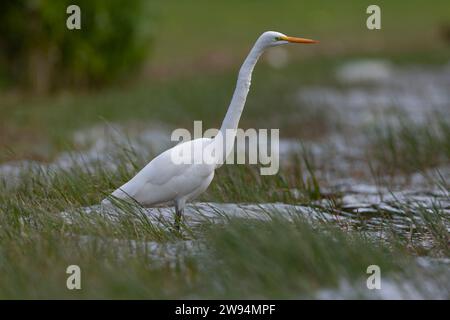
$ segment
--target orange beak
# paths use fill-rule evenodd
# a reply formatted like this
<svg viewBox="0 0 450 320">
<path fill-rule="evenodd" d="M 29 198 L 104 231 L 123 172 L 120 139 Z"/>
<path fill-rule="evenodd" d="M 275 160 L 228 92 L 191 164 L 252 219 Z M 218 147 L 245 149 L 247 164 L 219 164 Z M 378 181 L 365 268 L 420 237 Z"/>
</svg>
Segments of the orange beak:
<svg viewBox="0 0 450 320">
<path fill-rule="evenodd" d="M 286 36 L 284 36 L 280 39 L 293 43 L 297 43 L 310 44 L 319 43 L 319 41 L 313 40 L 311 39 L 301 38 Z"/>
</svg>

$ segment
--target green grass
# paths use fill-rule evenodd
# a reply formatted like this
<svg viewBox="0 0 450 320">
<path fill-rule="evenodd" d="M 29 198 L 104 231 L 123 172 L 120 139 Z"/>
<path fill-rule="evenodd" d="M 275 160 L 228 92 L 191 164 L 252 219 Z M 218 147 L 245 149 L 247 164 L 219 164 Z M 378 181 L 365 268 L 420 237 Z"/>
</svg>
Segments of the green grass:
<svg viewBox="0 0 450 320">
<path fill-rule="evenodd" d="M 269 222 L 251 222 L 244 220 L 231 220 L 225 225 L 202 225 L 188 234 L 200 244 L 201 254 L 185 257 L 181 252 L 175 257 L 175 261 L 165 260 L 161 263 L 156 257 L 150 257 L 145 247 L 145 241 L 156 241 L 160 243 L 170 243 L 180 239 L 177 235 L 125 214 L 116 222 L 94 217 L 75 218 L 76 224 L 66 224 L 63 219 L 54 212 L 36 209 L 28 215 L 25 210 L 11 210 L 11 205 L 7 203 L 7 208 L 1 213 L 2 221 L 0 257 L 1 284 L 0 298 L 133 298 L 240 297 L 279 298 L 309 296 L 317 289 L 324 287 L 335 287 L 341 278 L 358 281 L 363 279 L 365 268 L 376 260 L 386 273 L 402 270 L 409 258 L 403 253 L 390 251 L 386 246 L 372 243 L 357 234 L 347 234 L 329 225 L 312 227 L 299 217 L 292 222 L 276 218 Z M 65 268 L 71 264 L 77 264 L 82 268 L 83 290 L 78 293 L 65 289 Z M 124 239 L 122 244 L 111 239 Z M 130 242 L 132 238 L 138 242 L 135 246 Z M 91 237 L 83 242 L 82 237 Z"/>
<path fill-rule="evenodd" d="M 132 154 L 117 159 L 118 168 L 111 172 L 100 165 L 89 168 L 82 165 L 66 170 L 58 170 L 51 177 L 39 171 L 25 172 L 18 185 L 0 188 L 0 298 L 312 298 L 323 289 L 337 289 L 343 280 L 353 284 L 364 293 L 367 266 L 373 264 L 381 266 L 385 278 L 413 277 L 424 272 L 414 262 L 416 256 L 448 257 L 448 218 L 438 206 L 431 213 L 425 207 L 419 214 L 406 207 L 402 208 L 405 215 L 417 219 L 422 217 L 424 223 L 415 223 L 411 234 L 393 228 L 389 215 L 384 215 L 387 223 L 376 229 L 361 228 L 359 223 L 339 223 L 325 219 L 313 222 L 300 212 L 292 212 L 290 219 L 284 218 L 276 211 L 268 212 L 269 221 L 228 218 L 225 224 L 215 224 L 207 220 L 196 226 L 182 225 L 182 234 L 172 228 L 172 221 L 157 225 L 140 211 L 124 204 L 117 219 L 93 213 L 88 214 L 78 208 L 98 203 L 104 195 L 129 178 L 144 161 Z M 305 163 L 312 160 L 304 155 L 291 170 L 283 169 L 278 176 L 264 178 L 255 174 L 256 167 L 233 166 L 220 169 L 215 181 L 203 199 L 211 201 L 248 202 L 278 202 L 297 203 L 317 207 L 314 201 L 322 196 L 314 185 L 315 169 Z M 163 251 L 151 254 L 146 244 L 150 241 L 165 246 L 176 245 L 185 240 L 193 241 L 194 252 L 178 250 L 174 256 L 168 258 Z M 67 265 L 78 264 L 82 270 L 82 291 L 68 291 L 65 286 Z M 322 207 L 323 211 L 340 216 L 340 208 L 337 204 L 330 207 Z M 292 198 L 291 187 L 301 190 L 302 199 Z M 433 246 L 429 248 L 423 245 L 421 239 L 431 239 Z M 372 237 L 369 232 L 377 234 L 385 233 L 387 238 Z M 363 223 L 365 218 L 354 216 Z M 63 218 L 61 211 L 68 212 Z"/>
<path fill-rule="evenodd" d="M 378 175 L 382 172 L 389 175 L 402 174 L 424 171 L 425 169 L 448 164 L 450 157 L 450 123 L 445 115 L 436 114 L 432 116 L 424 123 L 418 124 L 407 117 L 401 116 L 397 118 L 395 122 L 387 123 L 374 127 L 368 135 L 372 145 L 372 149 L 368 152 L 369 160 L 373 163 L 374 169 Z"/>
<path fill-rule="evenodd" d="M 409 258 L 400 251 L 393 252 L 383 245 L 376 244 L 356 233 L 345 233 L 328 225 L 317 225 L 312 227 L 294 214 L 293 222 L 277 218 L 274 211 L 274 219 L 269 222 L 252 222 L 241 220 L 233 220 L 222 229 L 212 228 L 208 241 L 212 247 L 216 270 L 211 270 L 211 282 L 218 282 L 217 286 L 221 291 L 217 297 L 224 298 L 238 297 L 267 298 L 290 298 L 313 297 L 316 290 L 337 287 L 342 279 L 356 282 L 361 281 L 363 286 L 365 269 L 375 261 L 388 273 L 401 270 Z M 392 259 L 393 254 L 399 255 L 396 259 Z"/>
<path fill-rule="evenodd" d="M 144 241 L 152 240 L 167 244 L 176 241 L 176 237 L 157 238 L 153 232 L 136 223 L 128 231 L 125 225 L 116 226 L 112 223 L 90 218 L 92 225 L 82 221 L 82 235 L 91 237 L 83 242 L 77 227 L 65 226 L 60 222 L 55 224 L 48 223 L 56 218 L 46 217 L 43 229 L 38 231 L 31 221 L 27 221 L 18 229 L 8 234 L 2 229 L 1 236 L 0 264 L 1 280 L 0 297 L 5 298 L 311 298 L 321 289 L 336 289 L 343 279 L 354 284 L 356 288 L 364 288 L 367 265 L 376 264 L 381 267 L 384 277 L 413 276 L 421 272 L 405 248 L 371 240 L 356 232 L 344 232 L 329 224 L 311 225 L 295 214 L 293 221 L 276 218 L 276 211 L 273 220 L 264 222 L 250 221 L 243 219 L 232 219 L 225 225 L 203 225 L 191 234 L 198 245 L 197 254 L 191 256 L 179 251 L 173 260 L 159 260 L 157 255 L 150 256 Z M 65 288 L 66 275 L 64 270 L 71 264 L 78 264 L 82 270 L 82 291 L 70 291 Z M 111 241 L 125 236 L 124 242 Z M 131 242 L 130 238 L 136 238 L 136 243 Z"/>
<path fill-rule="evenodd" d="M 300 54 L 305 51 L 313 51 L 305 55 L 335 55 L 340 52 L 352 53 L 407 52 L 422 50 L 436 51 L 447 44 L 442 30 L 450 21 L 450 7 L 447 1 L 443 0 L 434 1 L 432 6 L 425 0 L 416 0 L 405 3 L 401 1 L 378 1 L 382 16 L 382 29 L 376 32 L 366 29 L 366 8 L 373 3 L 366 1 L 355 2 L 348 0 L 331 3 L 325 0 L 288 0 L 275 3 L 271 1 L 217 1 L 213 2 L 202 0 L 194 5 L 177 1 L 169 3 L 160 1 L 155 5 L 161 19 L 155 41 L 157 45 L 154 55 L 157 64 L 170 64 L 179 67 L 188 61 L 202 61 L 212 52 L 224 52 L 228 55 L 239 58 L 245 52 L 260 33 L 267 30 L 276 30 L 287 34 L 319 39 L 321 43 L 318 48 L 306 50 L 302 48 L 292 49 Z"/>
<path fill-rule="evenodd" d="M 174 230 L 170 221 L 158 226 L 140 210 L 121 204 L 121 216 L 115 220 L 100 214 L 88 214 L 79 208 L 97 204 L 110 192 L 126 181 L 151 158 L 151 152 L 138 155 L 127 146 L 116 146 L 122 150 L 110 160 L 118 166 L 112 171 L 100 163 L 90 166 L 82 163 L 69 169 L 58 168 L 50 177 L 40 170 L 24 171 L 15 187 L 0 181 L 0 298 L 314 298 L 322 289 L 338 289 L 344 281 L 359 289 L 362 297 L 367 297 L 365 286 L 367 265 L 378 264 L 387 280 L 425 279 L 449 292 L 448 282 L 438 279 L 448 277 L 448 270 L 433 272 L 416 264 L 417 257 L 449 258 L 448 210 L 437 203 L 427 208 L 398 203 L 396 214 L 382 210 L 369 214 L 383 221 L 375 227 L 369 225 L 368 215 L 343 212 L 342 194 L 328 195 L 323 191 L 330 183 L 320 171 L 319 163 L 307 147 L 275 176 L 260 176 L 256 166 L 223 166 L 200 201 L 252 203 L 282 202 L 319 209 L 335 218 L 310 222 L 302 212 L 293 212 L 290 221 L 274 211 L 268 221 L 229 218 L 221 225 L 207 220 L 196 226 L 183 225 L 181 233 Z M 281 128 L 281 136 L 308 142 L 326 142 L 331 133 L 345 131 L 335 114 L 300 104 L 294 99 L 298 89 L 306 85 L 337 86 L 333 71 L 342 63 L 358 58 L 384 58 L 400 65 L 425 64 L 441 65 L 448 61 L 449 46 L 440 31 L 449 21 L 448 1 L 429 2 L 417 0 L 408 3 L 381 1 L 383 25 L 382 31 L 368 31 L 365 27 L 365 9 L 369 3 L 310 1 L 207 2 L 202 0 L 196 4 L 177 2 L 154 2 L 161 20 L 149 69 L 145 69 L 141 78 L 97 91 L 63 92 L 47 97 L 33 97 L 20 94 L 2 94 L 0 108 L 0 162 L 27 159 L 50 162 L 62 151 L 79 152 L 72 138 L 73 133 L 103 123 L 118 123 L 128 127 L 141 127 L 163 122 L 171 129 L 178 127 L 191 128 L 193 120 L 204 120 L 204 127 L 218 127 L 226 111 L 234 86 L 239 65 L 258 34 L 268 29 L 322 40 L 319 47 L 288 48 L 290 61 L 283 69 L 270 68 L 264 57 L 255 70 L 252 87 L 241 123 L 242 128 Z M 365 149 L 367 169 L 379 186 L 390 186 L 386 173 L 393 178 L 449 165 L 449 125 L 445 115 L 441 115 L 420 126 L 402 118 L 396 126 L 384 126 L 350 134 L 365 135 L 370 143 Z M 69 291 L 66 287 L 66 267 L 73 263 L 82 268 L 82 291 Z M 192 241 L 195 255 L 182 247 L 174 256 L 165 256 L 166 249 L 150 255 L 146 242 L 175 247 L 185 241 Z M 429 185 L 449 192 L 448 182 L 438 174 L 438 180 Z M 402 227 L 398 228 L 395 217 L 402 220 Z"/>
</svg>

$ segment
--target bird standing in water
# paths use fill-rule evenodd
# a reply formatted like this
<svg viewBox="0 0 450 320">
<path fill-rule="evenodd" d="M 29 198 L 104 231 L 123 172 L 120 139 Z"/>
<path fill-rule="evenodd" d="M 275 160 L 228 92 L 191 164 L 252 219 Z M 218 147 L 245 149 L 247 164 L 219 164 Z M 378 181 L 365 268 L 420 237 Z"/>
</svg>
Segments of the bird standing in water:
<svg viewBox="0 0 450 320">
<path fill-rule="evenodd" d="M 190 201 L 205 191 L 213 179 L 215 170 L 223 164 L 228 156 L 233 150 L 236 133 L 250 87 L 252 72 L 261 54 L 268 48 L 291 43 L 306 44 L 318 43 L 314 40 L 287 36 L 279 32 L 269 31 L 263 33 L 257 40 L 240 69 L 236 87 L 227 112 L 218 134 L 213 138 L 201 138 L 181 143 L 163 152 L 152 160 L 130 180 L 112 193 L 111 197 L 125 200 L 131 199 L 146 207 L 169 203 L 174 204 L 176 212 L 175 219 L 175 224 L 178 229 L 186 202 Z M 177 156 L 187 150 L 191 150 L 188 160 L 181 163 L 173 161 Z M 210 152 L 208 162 L 203 157 L 207 149 L 216 151 Z M 110 203 L 107 198 L 101 204 Z"/>
</svg>

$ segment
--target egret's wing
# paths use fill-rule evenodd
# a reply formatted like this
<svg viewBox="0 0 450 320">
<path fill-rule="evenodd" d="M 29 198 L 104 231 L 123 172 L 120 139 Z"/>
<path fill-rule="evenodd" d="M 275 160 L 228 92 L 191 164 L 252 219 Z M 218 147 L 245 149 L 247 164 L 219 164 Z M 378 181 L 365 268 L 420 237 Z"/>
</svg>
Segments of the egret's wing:
<svg viewBox="0 0 450 320">
<path fill-rule="evenodd" d="M 208 166 L 204 166 L 198 158 L 202 159 L 202 152 L 206 145 L 212 142 L 212 139 L 202 138 L 185 142 L 167 150 L 155 158 L 140 171 L 136 176 L 137 178 L 142 172 L 142 176 L 143 181 L 156 185 L 162 185 L 167 183 L 168 181 L 181 175 L 185 175 L 187 177 L 195 176 L 196 175 L 203 176 L 205 173 L 203 169 L 209 170 Z M 176 159 L 176 155 L 180 156 L 184 154 L 190 150 L 187 161 L 182 162 Z"/>
<path fill-rule="evenodd" d="M 178 195 L 187 193 L 199 183 L 202 181 L 203 177 L 208 176 L 215 166 L 208 166 L 200 164 L 195 164 L 193 160 L 188 163 L 178 163 L 173 160 L 173 153 L 178 151 L 182 148 L 191 148 L 197 156 L 200 148 L 203 148 L 206 143 L 210 143 L 212 139 L 196 139 L 176 146 L 164 152 L 155 158 L 139 172 L 128 182 L 116 190 L 112 195 L 121 198 L 126 198 L 131 197 L 142 203 L 152 203 L 171 200 Z"/>
</svg>

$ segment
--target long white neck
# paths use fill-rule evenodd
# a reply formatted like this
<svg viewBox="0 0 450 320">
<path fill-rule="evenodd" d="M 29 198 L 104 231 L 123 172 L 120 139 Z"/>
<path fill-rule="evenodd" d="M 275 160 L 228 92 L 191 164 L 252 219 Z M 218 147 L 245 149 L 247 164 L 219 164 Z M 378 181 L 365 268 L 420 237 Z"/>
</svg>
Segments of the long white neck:
<svg viewBox="0 0 450 320">
<path fill-rule="evenodd" d="M 253 70 L 264 49 L 258 42 L 256 42 L 240 69 L 238 78 L 235 90 L 227 112 L 220 129 L 220 133 L 223 139 L 223 153 L 221 156 L 223 162 L 225 160 L 234 148 L 234 143 L 239 122 L 251 84 L 251 78 Z"/>
</svg>

